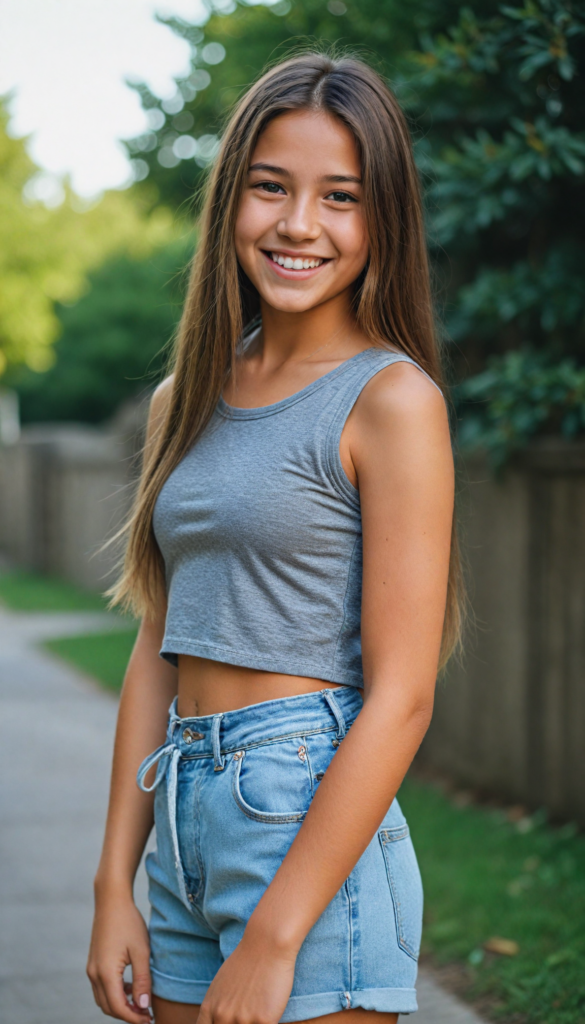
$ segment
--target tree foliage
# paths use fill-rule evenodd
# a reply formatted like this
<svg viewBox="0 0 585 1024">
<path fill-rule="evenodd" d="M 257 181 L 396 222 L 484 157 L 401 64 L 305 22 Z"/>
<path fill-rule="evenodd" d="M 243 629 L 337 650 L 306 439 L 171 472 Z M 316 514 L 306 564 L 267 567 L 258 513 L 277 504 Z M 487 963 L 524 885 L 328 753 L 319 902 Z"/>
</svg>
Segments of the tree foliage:
<svg viewBox="0 0 585 1024">
<path fill-rule="evenodd" d="M 185 275 L 183 271 L 192 247 L 192 239 L 185 239 L 141 259 L 124 254 L 112 257 L 89 275 L 87 292 L 75 303 L 68 306 L 57 305 L 56 313 L 61 325 L 61 334 L 55 345 L 55 363 L 48 371 L 40 373 L 24 368 L 12 372 L 10 382 L 20 394 L 21 412 L 24 421 L 77 420 L 87 422 L 100 422 L 112 415 L 121 402 L 142 392 L 159 380 L 165 360 L 165 345 L 171 338 L 180 315 Z"/>
<path fill-rule="evenodd" d="M 142 85 L 137 87 L 151 119 L 152 130 L 127 144 L 139 177 L 150 179 L 164 199 L 179 206 L 192 199 L 216 150 L 216 141 L 228 108 L 268 61 L 283 55 L 296 43 L 314 40 L 347 44 L 372 58 L 388 77 L 411 119 L 427 202 L 429 241 L 434 259 L 454 380 L 463 381 L 455 390 L 462 426 L 462 440 L 487 445 L 500 462 L 538 430 L 584 430 L 585 421 L 572 413 L 571 373 L 575 392 L 580 394 L 585 322 L 583 279 L 585 268 L 585 97 L 580 76 L 585 66 L 585 4 L 568 0 L 526 0 L 512 5 L 480 1 L 470 8 L 447 2 L 378 0 L 343 3 L 337 0 L 284 0 L 272 6 L 250 6 L 240 1 L 211 9 L 208 21 L 199 27 L 171 17 L 165 23 L 193 45 L 191 73 L 177 82 L 176 97 L 163 102 Z M 507 416 L 516 402 L 527 414 Z"/>
<path fill-rule="evenodd" d="M 501 6 L 492 17 L 481 19 L 467 7 L 461 11 L 457 24 L 445 33 L 423 39 L 419 52 L 412 56 L 414 75 L 405 75 L 404 93 L 426 135 L 419 146 L 419 162 L 426 182 L 430 235 L 438 266 L 453 274 L 446 307 L 446 334 L 455 343 L 457 378 L 468 377 L 457 389 L 464 443 L 487 445 L 499 464 L 537 431 L 562 429 L 568 435 L 585 429 L 585 420 L 578 407 L 582 400 L 585 327 L 585 297 L 583 287 L 585 268 L 585 97 L 578 73 L 585 68 L 585 5 L 558 0 L 526 0 L 522 7 Z"/>
<path fill-rule="evenodd" d="M 171 212 L 162 208 L 152 211 L 143 200 L 124 192 L 108 192 L 99 204 L 87 207 L 67 188 L 65 202 L 57 208 L 49 209 L 42 203 L 26 198 L 25 188 L 39 171 L 26 152 L 26 139 L 12 137 L 7 130 L 8 114 L 5 101 L 0 99 L 0 375 L 10 366 L 24 364 L 37 370 L 47 369 L 53 359 L 53 345 L 60 332 L 60 323 L 54 304 L 73 302 L 87 288 L 87 272 L 113 253 L 124 251 L 137 257 L 143 256 L 172 237 L 173 229 Z"/>
</svg>

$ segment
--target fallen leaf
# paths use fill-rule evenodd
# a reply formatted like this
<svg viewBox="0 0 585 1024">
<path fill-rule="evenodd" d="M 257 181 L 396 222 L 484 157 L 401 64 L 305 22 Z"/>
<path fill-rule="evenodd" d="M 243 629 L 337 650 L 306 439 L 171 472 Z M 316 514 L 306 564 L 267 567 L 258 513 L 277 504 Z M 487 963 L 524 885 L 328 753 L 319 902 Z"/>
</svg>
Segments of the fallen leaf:
<svg viewBox="0 0 585 1024">
<path fill-rule="evenodd" d="M 514 956 L 518 954 L 520 948 L 517 942 L 507 939 L 499 937 L 492 937 L 484 943 L 484 948 L 486 951 L 505 956 Z"/>
</svg>

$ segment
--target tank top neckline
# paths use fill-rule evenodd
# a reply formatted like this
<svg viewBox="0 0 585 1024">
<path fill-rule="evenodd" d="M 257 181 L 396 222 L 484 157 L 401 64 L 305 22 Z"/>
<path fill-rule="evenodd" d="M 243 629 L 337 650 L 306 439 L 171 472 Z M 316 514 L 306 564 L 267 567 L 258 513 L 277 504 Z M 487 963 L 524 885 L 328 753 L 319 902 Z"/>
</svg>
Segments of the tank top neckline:
<svg viewBox="0 0 585 1024">
<path fill-rule="evenodd" d="M 307 397 L 345 370 L 349 365 L 353 365 L 369 353 L 378 352 L 385 354 L 400 354 L 391 350 L 376 346 L 372 346 L 359 352 L 345 360 L 337 367 L 319 377 L 299 391 L 277 402 L 264 406 L 248 408 L 229 405 L 221 395 L 217 406 L 217 411 L 226 418 L 233 419 L 255 419 L 273 415 L 288 408 Z"/>
</svg>

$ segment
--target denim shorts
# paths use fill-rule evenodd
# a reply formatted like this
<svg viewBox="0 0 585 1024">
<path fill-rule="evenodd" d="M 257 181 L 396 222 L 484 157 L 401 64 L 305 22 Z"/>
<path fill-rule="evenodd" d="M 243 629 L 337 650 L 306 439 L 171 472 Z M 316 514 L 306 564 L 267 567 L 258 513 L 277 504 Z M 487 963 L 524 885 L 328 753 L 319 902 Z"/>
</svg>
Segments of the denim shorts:
<svg viewBox="0 0 585 1024">
<path fill-rule="evenodd" d="M 278 869 L 300 827 L 318 785 L 363 703 L 356 688 L 344 687 L 255 704 L 223 714 L 183 719 L 176 715 L 176 702 L 171 706 L 167 742 L 142 763 L 137 779 L 143 789 L 146 772 L 156 764 L 154 783 L 157 849 L 146 858 L 151 908 L 150 927 L 152 985 L 154 994 L 171 1001 L 200 1005 L 216 972 L 238 944 L 253 910 Z M 422 885 L 408 826 L 395 798 L 375 836 L 349 876 L 306 937 L 297 959 L 292 993 L 281 1020 L 285 1022 L 306 1020 L 344 1009 L 360 1007 L 381 1012 L 411 1013 L 417 1009 L 415 986 L 422 922 Z M 340 834 L 346 826 L 341 811 L 338 826 Z"/>
</svg>

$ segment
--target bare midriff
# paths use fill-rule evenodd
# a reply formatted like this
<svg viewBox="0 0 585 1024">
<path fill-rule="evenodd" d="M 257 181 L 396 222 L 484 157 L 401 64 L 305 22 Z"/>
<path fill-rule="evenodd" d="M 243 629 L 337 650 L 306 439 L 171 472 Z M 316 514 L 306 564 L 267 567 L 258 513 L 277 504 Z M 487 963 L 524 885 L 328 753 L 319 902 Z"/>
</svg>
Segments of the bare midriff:
<svg viewBox="0 0 585 1024">
<path fill-rule="evenodd" d="M 336 688 L 341 685 L 314 678 L 270 672 L 231 665 L 207 659 L 179 654 L 178 677 L 178 713 L 182 718 L 223 713 L 261 702 L 319 691 L 325 688 Z"/>
</svg>

